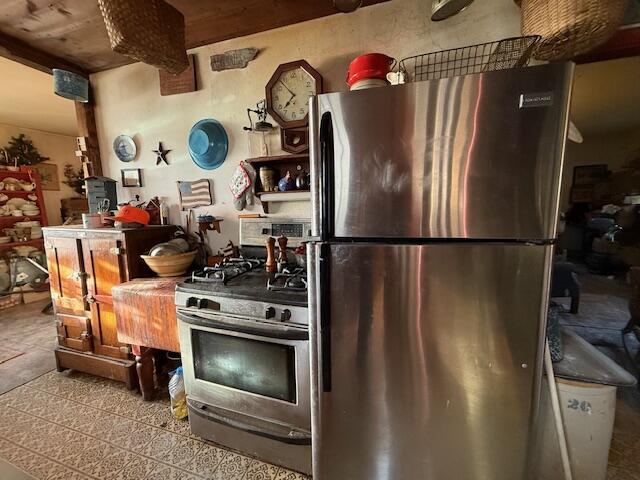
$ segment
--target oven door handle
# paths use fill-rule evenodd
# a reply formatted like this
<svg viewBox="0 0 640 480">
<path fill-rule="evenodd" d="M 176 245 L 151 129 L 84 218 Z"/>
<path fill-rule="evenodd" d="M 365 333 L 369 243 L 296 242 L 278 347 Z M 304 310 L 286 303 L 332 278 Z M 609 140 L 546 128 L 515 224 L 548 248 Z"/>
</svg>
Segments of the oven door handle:
<svg viewBox="0 0 640 480">
<path fill-rule="evenodd" d="M 192 399 L 186 399 L 190 407 L 190 414 L 193 413 L 204 418 L 227 426 L 288 444 L 301 445 L 311 445 L 311 433 L 293 428 L 279 427 L 281 428 L 268 429 L 256 424 L 250 424 L 216 411 L 216 409 Z"/>
<path fill-rule="evenodd" d="M 296 329 L 285 326 L 273 326 L 257 323 L 250 325 L 226 322 L 223 320 L 212 317 L 202 317 L 190 313 L 188 314 L 178 310 L 177 315 L 179 320 L 191 325 L 230 331 L 240 333 L 283 340 L 298 340 L 302 341 L 310 339 L 308 330 Z"/>
</svg>

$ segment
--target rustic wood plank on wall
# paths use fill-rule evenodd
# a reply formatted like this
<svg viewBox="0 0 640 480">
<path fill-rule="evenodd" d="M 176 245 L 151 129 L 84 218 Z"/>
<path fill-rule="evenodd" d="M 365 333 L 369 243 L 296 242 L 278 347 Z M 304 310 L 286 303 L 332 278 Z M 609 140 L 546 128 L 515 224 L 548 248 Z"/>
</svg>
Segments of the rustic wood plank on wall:
<svg viewBox="0 0 640 480">
<path fill-rule="evenodd" d="M 165 96 L 177 94 L 193 92 L 197 90 L 195 67 L 194 66 L 194 55 L 188 55 L 189 67 L 181 73 L 177 74 L 172 74 L 160 68 L 159 73 L 160 95 Z"/>
</svg>

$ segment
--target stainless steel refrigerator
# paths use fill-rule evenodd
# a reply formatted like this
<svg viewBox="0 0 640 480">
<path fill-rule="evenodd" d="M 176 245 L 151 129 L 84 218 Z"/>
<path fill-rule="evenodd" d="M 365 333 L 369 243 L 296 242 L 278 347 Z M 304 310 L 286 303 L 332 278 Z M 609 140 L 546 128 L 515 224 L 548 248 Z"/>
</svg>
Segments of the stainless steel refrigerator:
<svg viewBox="0 0 640 480">
<path fill-rule="evenodd" d="M 573 64 L 555 64 L 350 92 L 319 95 L 311 100 L 310 116 L 313 230 L 316 241 L 309 247 L 312 370 L 313 480 L 518 480 L 530 477 L 541 378 L 546 311 L 573 71 Z"/>
</svg>

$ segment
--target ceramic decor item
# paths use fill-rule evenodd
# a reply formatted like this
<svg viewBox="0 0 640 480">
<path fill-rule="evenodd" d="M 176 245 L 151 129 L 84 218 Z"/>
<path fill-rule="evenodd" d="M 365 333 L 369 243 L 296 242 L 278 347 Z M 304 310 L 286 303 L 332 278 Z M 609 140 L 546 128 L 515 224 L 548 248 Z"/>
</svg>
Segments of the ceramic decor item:
<svg viewBox="0 0 640 480">
<path fill-rule="evenodd" d="M 201 168 L 208 170 L 212 170 L 221 166 L 225 161 L 229 148 L 227 135 L 223 126 L 217 121 L 213 119 L 203 119 L 196 123 L 190 131 L 188 138 L 188 149 L 191 157 L 196 164 Z"/>
<path fill-rule="evenodd" d="M 120 135 L 116 137 L 113 143 L 113 149 L 115 153 L 119 160 L 123 162 L 130 162 L 135 160 L 137 152 L 137 147 L 134 140 L 130 136 L 124 135 Z"/>
<path fill-rule="evenodd" d="M 276 171 L 272 167 L 264 166 L 259 168 L 259 176 L 263 191 L 268 192 L 275 191 L 277 187 L 276 182 Z"/>
<path fill-rule="evenodd" d="M 289 191 L 295 189 L 295 181 L 292 176 L 290 171 L 287 171 L 284 177 L 279 180 L 278 186 L 279 190 L 284 192 L 285 191 Z"/>
</svg>

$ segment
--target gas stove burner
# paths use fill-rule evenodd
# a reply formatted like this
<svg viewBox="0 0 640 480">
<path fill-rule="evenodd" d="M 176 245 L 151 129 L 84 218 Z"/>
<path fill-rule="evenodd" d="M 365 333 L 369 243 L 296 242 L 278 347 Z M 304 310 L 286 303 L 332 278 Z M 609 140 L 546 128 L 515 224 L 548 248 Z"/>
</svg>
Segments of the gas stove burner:
<svg viewBox="0 0 640 480">
<path fill-rule="evenodd" d="M 281 273 L 276 273 L 273 277 L 268 279 L 267 284 L 267 289 L 271 291 L 307 292 L 307 280 L 306 271 L 301 268 L 297 268 L 293 270 L 286 269 Z"/>
<path fill-rule="evenodd" d="M 220 283 L 225 284 L 232 279 L 263 265 L 264 261 L 254 259 L 234 258 L 230 258 L 212 267 L 205 267 L 201 270 L 192 273 L 192 282 L 199 282 Z"/>
</svg>

